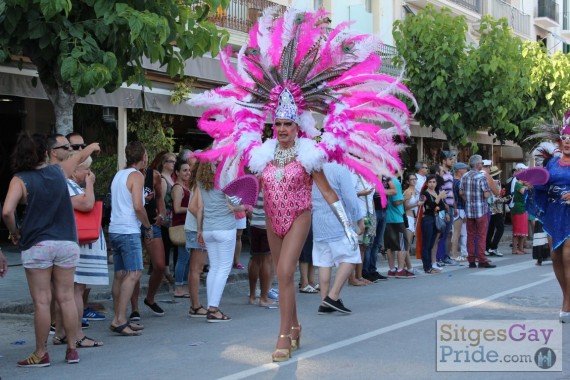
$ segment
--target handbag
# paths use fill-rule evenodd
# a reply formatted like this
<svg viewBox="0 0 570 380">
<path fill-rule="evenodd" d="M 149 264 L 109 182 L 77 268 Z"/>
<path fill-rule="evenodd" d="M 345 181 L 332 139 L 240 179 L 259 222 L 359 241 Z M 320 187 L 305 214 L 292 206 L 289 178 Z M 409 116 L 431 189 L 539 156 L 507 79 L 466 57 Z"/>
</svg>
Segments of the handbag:
<svg viewBox="0 0 570 380">
<path fill-rule="evenodd" d="M 177 226 L 169 227 L 168 232 L 169 230 L 169 237 L 172 243 L 177 246 L 182 246 L 186 244 L 186 236 L 184 228 L 184 225 L 179 225 Z"/>
<path fill-rule="evenodd" d="M 103 201 L 96 201 L 92 210 L 85 212 L 74 210 L 78 239 L 80 244 L 87 244 L 92 243 L 98 240 L 100 235 L 103 210 Z"/>
<path fill-rule="evenodd" d="M 445 220 L 445 211 L 440 211 L 436 213 L 435 214 L 435 225 L 437 230 L 441 232 L 441 231 L 445 230 L 446 223 Z"/>
</svg>

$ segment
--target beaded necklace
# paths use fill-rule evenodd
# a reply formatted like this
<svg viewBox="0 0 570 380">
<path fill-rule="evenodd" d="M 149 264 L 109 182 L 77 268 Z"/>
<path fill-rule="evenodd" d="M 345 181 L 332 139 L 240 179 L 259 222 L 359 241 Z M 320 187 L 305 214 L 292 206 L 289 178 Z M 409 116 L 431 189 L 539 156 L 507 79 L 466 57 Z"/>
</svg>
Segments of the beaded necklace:
<svg viewBox="0 0 570 380">
<path fill-rule="evenodd" d="M 277 168 L 273 177 L 279 182 L 284 178 L 284 168 L 287 164 L 295 159 L 297 151 L 298 144 L 298 140 L 296 138 L 293 146 L 286 149 L 281 148 L 281 145 L 277 144 L 274 155 L 274 164 Z"/>
</svg>

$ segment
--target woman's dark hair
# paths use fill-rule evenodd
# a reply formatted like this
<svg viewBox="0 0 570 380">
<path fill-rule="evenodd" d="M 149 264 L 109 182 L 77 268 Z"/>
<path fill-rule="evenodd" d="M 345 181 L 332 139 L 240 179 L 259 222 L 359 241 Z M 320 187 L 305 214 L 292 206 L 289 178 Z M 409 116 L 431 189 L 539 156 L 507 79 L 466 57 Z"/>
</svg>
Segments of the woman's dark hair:
<svg viewBox="0 0 570 380">
<path fill-rule="evenodd" d="M 18 137 L 16 145 L 11 155 L 11 168 L 14 173 L 25 171 L 34 170 L 39 165 L 47 161 L 47 142 L 44 135 L 38 134 L 31 135 L 27 132 L 22 132 Z"/>
<path fill-rule="evenodd" d="M 434 181 L 435 179 L 437 184 L 437 176 L 434 174 L 429 174 L 426 176 L 426 180 L 425 183 L 428 184 L 426 183 L 433 179 Z"/>
<path fill-rule="evenodd" d="M 179 172 L 183 164 L 188 164 L 188 162 L 186 160 L 178 158 L 176 161 L 174 165 L 174 172 Z"/>
</svg>

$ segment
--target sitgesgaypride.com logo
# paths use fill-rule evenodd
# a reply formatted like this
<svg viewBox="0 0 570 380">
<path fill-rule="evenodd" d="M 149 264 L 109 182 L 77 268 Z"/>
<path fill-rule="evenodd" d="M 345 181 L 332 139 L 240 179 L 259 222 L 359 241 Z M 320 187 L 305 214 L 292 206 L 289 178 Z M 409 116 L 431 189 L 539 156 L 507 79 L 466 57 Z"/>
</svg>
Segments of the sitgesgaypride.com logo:
<svg viewBox="0 0 570 380">
<path fill-rule="evenodd" d="M 556 320 L 438 320 L 436 327 L 436 371 L 562 371 L 562 329 L 560 323 Z"/>
</svg>

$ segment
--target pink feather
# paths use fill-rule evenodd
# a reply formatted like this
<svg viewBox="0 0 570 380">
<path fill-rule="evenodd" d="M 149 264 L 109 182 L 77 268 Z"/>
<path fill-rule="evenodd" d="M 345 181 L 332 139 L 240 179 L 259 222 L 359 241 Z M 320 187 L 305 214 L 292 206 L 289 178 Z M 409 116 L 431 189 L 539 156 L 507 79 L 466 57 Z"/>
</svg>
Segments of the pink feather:
<svg viewBox="0 0 570 380">
<path fill-rule="evenodd" d="M 331 43 L 334 39 L 341 31 L 350 26 L 353 23 L 346 21 L 339 24 L 331 31 L 327 37 L 327 41 L 325 45 L 321 51 L 320 61 L 316 68 L 315 72 L 319 72 L 330 66 L 332 62 L 333 53 L 331 50 Z"/>
<path fill-rule="evenodd" d="M 272 65 L 276 68 L 279 64 L 282 48 L 282 36 L 284 29 L 283 25 L 284 19 L 280 17 L 274 24 L 274 29 L 271 38 L 271 48 L 269 51 L 271 58 Z"/>
</svg>

